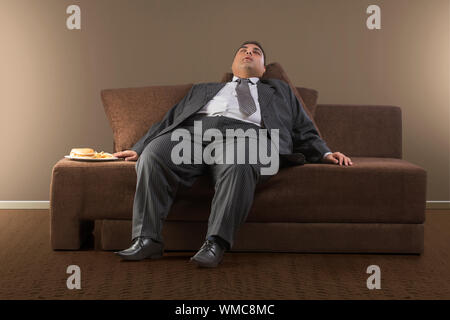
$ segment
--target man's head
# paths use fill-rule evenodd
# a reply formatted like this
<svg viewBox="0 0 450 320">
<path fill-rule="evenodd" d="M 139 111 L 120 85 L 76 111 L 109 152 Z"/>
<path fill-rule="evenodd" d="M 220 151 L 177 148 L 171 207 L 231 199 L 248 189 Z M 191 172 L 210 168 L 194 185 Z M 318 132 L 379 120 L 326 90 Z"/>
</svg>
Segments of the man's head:
<svg viewBox="0 0 450 320">
<path fill-rule="evenodd" d="M 263 49 L 261 45 L 256 41 L 246 41 L 240 46 L 236 52 L 232 65 L 232 70 L 234 75 L 240 78 L 261 77 L 266 70 L 265 65 L 266 57 Z"/>
</svg>

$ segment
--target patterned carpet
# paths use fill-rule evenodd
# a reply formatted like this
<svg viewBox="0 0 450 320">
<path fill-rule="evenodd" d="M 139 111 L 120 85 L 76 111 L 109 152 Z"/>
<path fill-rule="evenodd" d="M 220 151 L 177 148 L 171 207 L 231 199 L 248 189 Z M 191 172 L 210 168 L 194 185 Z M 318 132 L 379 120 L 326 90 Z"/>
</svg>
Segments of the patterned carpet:
<svg viewBox="0 0 450 320">
<path fill-rule="evenodd" d="M 50 247 L 48 210 L 0 210 L 0 299 L 219 299 L 432 299 L 450 299 L 450 213 L 434 210 L 427 211 L 425 230 L 425 251 L 423 255 L 316 254 L 252 253 L 226 253 L 222 264 L 217 269 L 201 269 L 188 262 L 194 252 L 166 252 L 162 260 L 131 262 L 122 262 L 111 252 L 96 251 L 89 248 L 78 251 L 52 251 Z M 68 265 L 78 265 L 81 269 L 81 290 L 67 290 L 66 281 L 69 276 L 66 272 Z M 369 290 L 365 283 L 370 275 L 365 272 L 369 265 L 378 265 L 381 269 L 381 290 Z"/>
</svg>

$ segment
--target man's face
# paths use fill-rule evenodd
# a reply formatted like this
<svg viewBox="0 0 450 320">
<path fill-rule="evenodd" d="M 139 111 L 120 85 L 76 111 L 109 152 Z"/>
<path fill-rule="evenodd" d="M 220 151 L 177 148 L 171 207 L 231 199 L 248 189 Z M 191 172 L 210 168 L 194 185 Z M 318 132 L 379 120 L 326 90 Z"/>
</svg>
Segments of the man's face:
<svg viewBox="0 0 450 320">
<path fill-rule="evenodd" d="M 243 75 L 247 74 L 248 76 L 261 77 L 265 71 L 264 62 L 265 57 L 264 57 L 261 49 L 257 45 L 253 44 L 247 44 L 240 47 L 235 56 L 233 61 L 232 68 L 233 74 L 239 77 L 238 75 Z"/>
</svg>

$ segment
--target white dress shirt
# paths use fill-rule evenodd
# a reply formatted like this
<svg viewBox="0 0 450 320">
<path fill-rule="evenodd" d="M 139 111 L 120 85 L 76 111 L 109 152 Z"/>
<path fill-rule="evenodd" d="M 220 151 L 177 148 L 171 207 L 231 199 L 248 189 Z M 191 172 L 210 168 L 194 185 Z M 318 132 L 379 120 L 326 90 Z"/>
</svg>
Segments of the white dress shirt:
<svg viewBox="0 0 450 320">
<path fill-rule="evenodd" d="M 207 116 L 224 116 L 255 124 L 261 127 L 261 116 L 260 107 L 258 99 L 257 83 L 260 79 L 256 77 L 249 78 L 249 88 L 257 109 L 256 112 L 249 116 L 246 115 L 240 111 L 237 96 L 236 89 L 238 77 L 233 76 L 233 80 L 229 82 L 200 110 L 196 113 L 203 113 Z M 326 152 L 323 157 L 324 158 L 332 152 Z"/>
<path fill-rule="evenodd" d="M 251 123 L 261 126 L 261 116 L 260 107 L 258 99 L 257 83 L 260 79 L 256 77 L 249 78 L 249 88 L 257 109 L 256 112 L 249 116 L 246 115 L 240 111 L 236 90 L 238 76 L 233 76 L 233 80 L 225 85 L 203 108 L 198 111 L 198 113 L 204 113 L 208 116 L 224 116 Z"/>
</svg>

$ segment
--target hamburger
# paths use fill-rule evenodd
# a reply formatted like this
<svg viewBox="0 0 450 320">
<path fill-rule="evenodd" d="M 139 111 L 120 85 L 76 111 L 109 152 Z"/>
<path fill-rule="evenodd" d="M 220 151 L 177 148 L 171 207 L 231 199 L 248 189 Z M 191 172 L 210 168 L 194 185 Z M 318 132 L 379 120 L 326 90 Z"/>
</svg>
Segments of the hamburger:
<svg viewBox="0 0 450 320">
<path fill-rule="evenodd" d="M 82 157 L 89 158 L 94 157 L 96 153 L 95 150 L 94 150 L 90 148 L 73 148 L 70 153 L 70 156 L 73 157 Z"/>
</svg>

